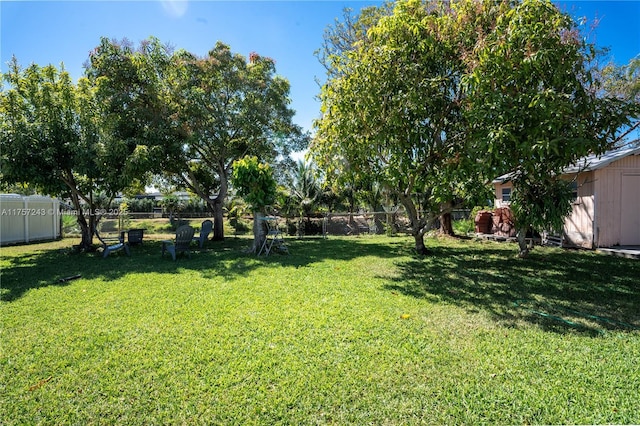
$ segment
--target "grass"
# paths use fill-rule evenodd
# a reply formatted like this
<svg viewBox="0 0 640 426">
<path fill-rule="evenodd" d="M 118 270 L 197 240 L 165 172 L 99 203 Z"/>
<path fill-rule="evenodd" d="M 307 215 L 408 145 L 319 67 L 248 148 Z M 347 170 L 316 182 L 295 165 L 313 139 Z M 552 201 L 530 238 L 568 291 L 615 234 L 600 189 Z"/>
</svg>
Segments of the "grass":
<svg viewBox="0 0 640 426">
<path fill-rule="evenodd" d="M 71 254 L 71 241 L 2 248 L 2 331 L 0 353 L 0 418 L 3 424 L 484 424 L 613 424 L 640 424 L 636 398 L 640 391 L 640 261 L 576 251 L 536 248 L 529 259 L 516 259 L 514 245 L 445 239 L 427 241 L 434 254 L 424 259 L 414 258 L 408 238 L 369 237 L 288 240 L 291 254 L 259 258 L 243 253 L 250 240 L 233 237 L 176 261 L 160 257 L 160 242 L 152 239 L 133 249 L 131 258 L 117 254 L 103 260 L 96 255 Z M 57 280 L 77 274 L 83 277 L 65 282 Z"/>
<path fill-rule="evenodd" d="M 458 235 L 465 235 L 473 233 L 475 229 L 474 218 L 464 219 L 453 221 L 453 226 L 454 232 Z"/>
</svg>

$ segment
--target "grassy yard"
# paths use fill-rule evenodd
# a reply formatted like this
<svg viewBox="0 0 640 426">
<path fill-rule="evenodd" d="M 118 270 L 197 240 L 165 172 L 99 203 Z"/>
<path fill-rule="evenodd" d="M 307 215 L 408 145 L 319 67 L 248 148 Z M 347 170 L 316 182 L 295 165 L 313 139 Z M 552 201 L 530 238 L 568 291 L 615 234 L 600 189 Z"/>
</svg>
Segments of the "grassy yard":
<svg viewBox="0 0 640 426">
<path fill-rule="evenodd" d="M 640 424 L 640 262 L 586 252 L 536 248 L 528 260 L 517 259 L 515 245 L 443 239 L 427 241 L 434 254 L 424 259 L 413 258 L 408 238 L 368 237 L 288 240 L 291 254 L 258 258 L 243 253 L 250 240 L 234 237 L 174 262 L 160 256 L 160 242 L 152 239 L 133 249 L 131 258 L 119 253 L 102 260 L 99 256 L 73 254 L 67 249 L 76 240 L 1 249 L 0 424 L 26 424 L 508 424 Z M 59 279 L 78 274 L 83 277 L 63 283 Z"/>
</svg>

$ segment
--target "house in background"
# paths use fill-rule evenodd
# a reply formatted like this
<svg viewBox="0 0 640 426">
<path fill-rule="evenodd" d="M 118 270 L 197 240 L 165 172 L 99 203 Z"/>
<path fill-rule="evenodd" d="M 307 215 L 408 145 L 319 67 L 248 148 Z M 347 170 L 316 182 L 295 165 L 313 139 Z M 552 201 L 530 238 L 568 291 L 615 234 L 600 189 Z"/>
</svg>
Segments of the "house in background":
<svg viewBox="0 0 640 426">
<path fill-rule="evenodd" d="M 600 156 L 593 155 L 581 159 L 573 166 L 566 168 L 562 177 L 572 182 L 575 194 L 572 212 L 564 221 L 563 235 L 564 245 L 588 248 L 619 246 L 640 246 L 640 146 L 636 140 L 636 147 L 610 151 Z M 513 189 L 512 184 L 509 180 L 511 173 L 496 178 L 493 182 L 495 189 L 496 207 L 504 207 L 509 205 Z"/>
</svg>

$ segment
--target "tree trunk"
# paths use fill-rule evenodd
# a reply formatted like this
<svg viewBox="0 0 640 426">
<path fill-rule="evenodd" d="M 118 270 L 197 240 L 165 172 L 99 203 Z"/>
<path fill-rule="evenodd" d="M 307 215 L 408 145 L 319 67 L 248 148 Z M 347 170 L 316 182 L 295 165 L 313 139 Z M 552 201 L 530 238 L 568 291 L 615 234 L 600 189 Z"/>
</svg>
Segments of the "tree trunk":
<svg viewBox="0 0 640 426">
<path fill-rule="evenodd" d="M 429 253 L 424 242 L 424 237 L 426 224 L 418 216 L 417 208 L 410 197 L 403 194 L 400 195 L 400 200 L 407 212 L 411 228 L 411 234 L 414 238 L 415 242 L 415 249 L 417 254 L 421 256 Z"/>
<path fill-rule="evenodd" d="M 96 250 L 93 243 L 93 237 L 97 226 L 95 213 L 95 209 L 92 208 L 91 207 L 87 222 L 87 219 L 80 208 L 75 208 L 78 213 L 77 222 L 80 227 L 81 233 L 81 242 L 78 249 L 83 252 L 92 252 Z"/>
<path fill-rule="evenodd" d="M 91 252 L 95 251 L 95 247 L 93 245 L 93 236 L 96 228 L 95 217 L 95 210 L 92 204 L 89 207 L 89 214 L 88 221 L 83 211 L 79 196 L 74 192 L 72 192 L 71 197 L 72 203 L 77 215 L 77 222 L 80 227 L 81 233 L 81 242 L 78 248 L 81 252 Z"/>
<path fill-rule="evenodd" d="M 440 215 L 440 231 L 439 231 L 441 235 L 455 236 L 455 233 L 452 226 L 452 217 L 451 212 L 446 212 Z"/>
<path fill-rule="evenodd" d="M 264 213 L 255 211 L 253 215 L 253 229 L 254 239 L 250 253 L 258 254 L 266 238 L 266 229 L 264 221 Z"/>
<path fill-rule="evenodd" d="M 305 233 L 305 227 L 304 218 L 302 214 L 299 215 L 297 222 L 297 238 L 301 239 L 304 237 Z"/>
<path fill-rule="evenodd" d="M 228 190 L 228 176 L 223 164 L 219 162 L 218 166 L 218 176 L 220 180 L 220 186 L 218 194 L 215 198 L 211 198 L 210 188 L 206 188 L 201 185 L 193 174 L 189 172 L 186 176 L 182 174 L 182 183 L 198 195 L 208 206 L 214 219 L 212 241 L 220 241 L 224 240 L 224 202 L 226 198 Z"/>
<path fill-rule="evenodd" d="M 224 240 L 224 217 L 223 204 L 221 198 L 217 197 L 212 204 L 214 221 L 213 228 L 213 235 L 211 239 L 213 241 L 220 241 Z"/>
<path fill-rule="evenodd" d="M 79 224 L 81 231 L 81 242 L 78 248 L 80 251 L 85 252 L 93 251 L 94 247 L 93 246 L 93 232 L 89 223 L 79 214 L 77 222 Z"/>
<path fill-rule="evenodd" d="M 517 232 L 517 237 L 519 248 L 519 252 L 518 257 L 522 258 L 526 258 L 528 256 L 529 252 L 529 248 L 527 244 L 526 239 L 527 229 L 525 228 L 519 228 Z"/>
<path fill-rule="evenodd" d="M 213 241 L 220 241 L 224 240 L 224 228 L 223 224 L 224 220 L 224 212 L 223 210 L 224 202 L 226 198 L 228 190 L 228 175 L 227 170 L 221 161 L 218 165 L 218 173 L 220 181 L 220 186 L 218 194 L 214 201 L 213 209 L 214 217 L 213 237 L 212 238 Z"/>
<path fill-rule="evenodd" d="M 386 215 L 376 213 L 375 215 L 374 213 L 373 221 L 375 230 L 375 234 L 380 235 L 378 234 L 382 234 L 384 231 L 384 223 L 382 219 Z"/>
<path fill-rule="evenodd" d="M 426 255 L 429 253 L 429 252 L 424 242 L 424 233 L 420 232 L 416 233 L 412 233 L 413 236 L 415 241 L 415 249 L 417 254 L 421 256 Z"/>
</svg>

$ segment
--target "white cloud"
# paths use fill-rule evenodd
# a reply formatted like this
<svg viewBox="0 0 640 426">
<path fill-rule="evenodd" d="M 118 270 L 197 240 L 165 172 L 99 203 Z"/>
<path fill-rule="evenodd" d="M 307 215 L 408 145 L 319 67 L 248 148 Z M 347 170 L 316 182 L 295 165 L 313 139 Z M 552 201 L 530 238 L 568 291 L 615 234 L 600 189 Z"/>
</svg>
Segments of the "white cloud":
<svg viewBox="0 0 640 426">
<path fill-rule="evenodd" d="M 179 18 L 183 16 L 186 12 L 188 7 L 188 0 L 161 0 L 162 7 L 171 17 L 175 18 Z"/>
</svg>

